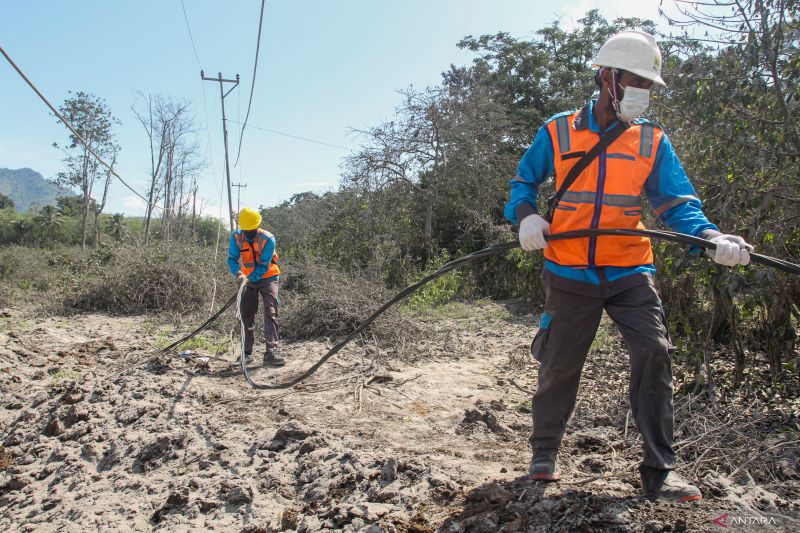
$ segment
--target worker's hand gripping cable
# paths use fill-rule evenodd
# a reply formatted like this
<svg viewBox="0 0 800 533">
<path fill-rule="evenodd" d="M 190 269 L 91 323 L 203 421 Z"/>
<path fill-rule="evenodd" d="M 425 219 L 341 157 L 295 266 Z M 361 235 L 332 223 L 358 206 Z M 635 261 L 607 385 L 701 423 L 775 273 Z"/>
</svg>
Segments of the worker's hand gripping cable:
<svg viewBox="0 0 800 533">
<path fill-rule="evenodd" d="M 550 224 L 543 218 L 537 214 L 530 214 L 522 220 L 520 224 L 519 237 L 520 244 L 523 249 L 527 251 L 531 251 L 541 249 L 547 247 L 547 236 L 550 230 Z"/>
<path fill-rule="evenodd" d="M 709 239 L 716 245 L 716 249 L 707 251 L 708 255 L 717 263 L 725 266 L 746 265 L 750 263 L 750 254 L 755 248 L 746 242 L 742 237 L 734 235 L 722 234 Z"/>
</svg>

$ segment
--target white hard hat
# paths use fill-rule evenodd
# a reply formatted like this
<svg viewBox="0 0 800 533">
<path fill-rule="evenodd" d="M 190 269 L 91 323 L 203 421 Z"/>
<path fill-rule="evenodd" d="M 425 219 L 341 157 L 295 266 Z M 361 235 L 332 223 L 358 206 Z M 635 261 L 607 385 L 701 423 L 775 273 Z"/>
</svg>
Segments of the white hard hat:
<svg viewBox="0 0 800 533">
<path fill-rule="evenodd" d="M 645 32 L 628 30 L 620 32 L 611 37 L 601 48 L 592 64 L 596 66 L 617 68 L 625 70 L 661 85 L 667 86 L 661 77 L 661 54 L 653 36 Z"/>
</svg>

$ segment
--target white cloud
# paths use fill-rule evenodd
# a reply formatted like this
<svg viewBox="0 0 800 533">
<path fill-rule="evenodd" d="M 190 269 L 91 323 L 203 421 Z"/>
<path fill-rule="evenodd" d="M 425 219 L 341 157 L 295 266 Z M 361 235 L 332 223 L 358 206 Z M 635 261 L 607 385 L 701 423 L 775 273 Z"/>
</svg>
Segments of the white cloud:
<svg viewBox="0 0 800 533">
<path fill-rule="evenodd" d="M 227 208 L 220 209 L 220 206 L 216 204 L 201 202 L 200 201 L 198 207 L 200 216 L 208 217 L 217 218 L 222 221 L 227 223 L 229 221 Z"/>
<path fill-rule="evenodd" d="M 134 210 L 144 210 L 146 203 L 140 198 L 136 196 L 128 196 L 123 199 L 123 205 L 125 209 Z"/>
</svg>

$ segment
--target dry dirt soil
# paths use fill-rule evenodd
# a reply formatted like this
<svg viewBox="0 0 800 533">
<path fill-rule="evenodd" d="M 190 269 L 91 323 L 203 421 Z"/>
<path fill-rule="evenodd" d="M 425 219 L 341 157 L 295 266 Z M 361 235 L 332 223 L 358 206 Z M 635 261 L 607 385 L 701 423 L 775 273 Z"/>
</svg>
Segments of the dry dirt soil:
<svg viewBox="0 0 800 533">
<path fill-rule="evenodd" d="M 157 353 L 156 340 L 179 333 L 157 318 L 82 315 L 65 318 L 32 318 L 12 309 L 0 323 L 0 531 L 248 531 L 484 532 L 507 531 L 798 531 L 798 504 L 787 488 L 797 487 L 798 455 L 790 450 L 784 484 L 757 483 L 745 468 L 733 480 L 717 472 L 713 462 L 700 470 L 681 466 L 704 489 L 706 500 L 681 506 L 641 500 L 637 470 L 640 440 L 626 409 L 626 353 L 611 336 L 610 348 L 597 344 L 586 367 L 578 405 L 562 453 L 563 481 L 542 485 L 527 480 L 530 392 L 535 386 L 537 366 L 527 357 L 535 316 L 513 316 L 499 303 L 478 303 L 467 312 L 428 318 L 422 326 L 425 334 L 399 358 L 391 351 L 352 345 L 341 352 L 307 382 L 289 391 L 261 392 L 251 389 L 226 354 L 217 360 L 201 349 L 187 355 Z M 252 369 L 258 382 L 282 380 L 307 367 L 329 348 L 328 340 L 286 344 L 287 367 L 279 370 Z M 695 411 L 679 410 L 677 424 L 681 423 Z M 711 522 L 725 514 L 726 528 Z"/>
</svg>

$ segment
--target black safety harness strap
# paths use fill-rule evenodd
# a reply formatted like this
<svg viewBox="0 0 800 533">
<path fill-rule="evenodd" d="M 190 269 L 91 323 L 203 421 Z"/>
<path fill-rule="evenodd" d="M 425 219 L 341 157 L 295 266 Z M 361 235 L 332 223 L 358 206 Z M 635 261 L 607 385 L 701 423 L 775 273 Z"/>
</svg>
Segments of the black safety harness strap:
<svg viewBox="0 0 800 533">
<path fill-rule="evenodd" d="M 545 218 L 548 222 L 552 223 L 555 209 L 563 196 L 583 171 L 588 167 L 590 163 L 625 131 L 631 126 L 626 122 L 620 121 L 613 129 L 602 135 L 600 139 L 570 170 L 555 194 L 547 200 L 548 208 Z"/>
</svg>

